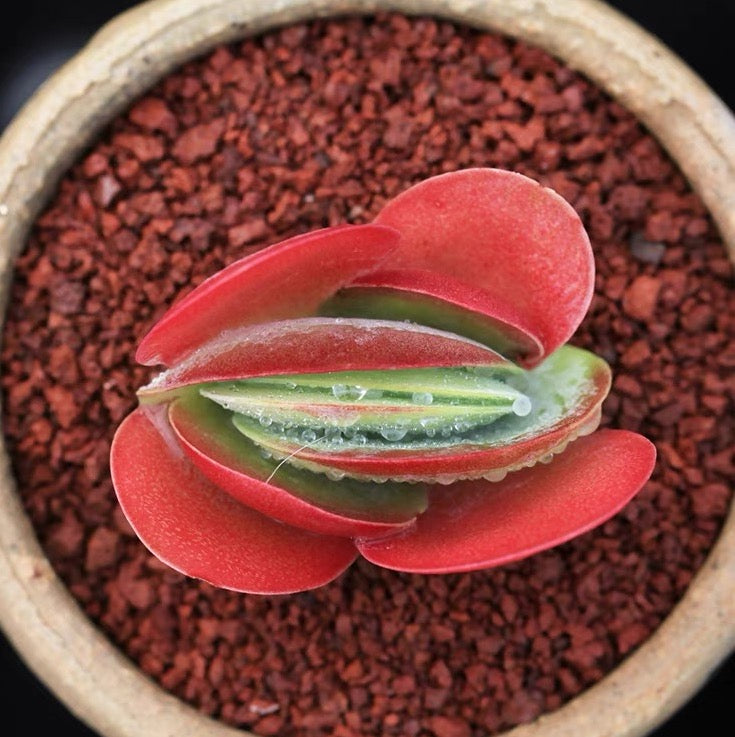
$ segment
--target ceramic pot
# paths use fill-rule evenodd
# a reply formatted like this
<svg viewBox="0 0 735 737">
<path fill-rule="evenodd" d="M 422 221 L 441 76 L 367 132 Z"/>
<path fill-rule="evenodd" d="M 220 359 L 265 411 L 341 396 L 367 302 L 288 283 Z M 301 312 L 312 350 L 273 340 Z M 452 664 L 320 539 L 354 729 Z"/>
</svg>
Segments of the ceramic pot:
<svg viewBox="0 0 735 737">
<path fill-rule="evenodd" d="M 695 75 L 655 39 L 605 5 L 591 0 L 294 0 L 152 0 L 124 14 L 103 28 L 92 41 L 39 91 L 12 123 L 0 142 L 0 296 L 4 305 L 12 275 L 11 262 L 23 245 L 29 228 L 61 175 L 108 121 L 172 68 L 216 45 L 289 23 L 331 15 L 389 10 L 446 18 L 465 25 L 502 32 L 543 48 L 595 81 L 639 118 L 666 148 L 709 209 L 735 257 L 735 121 L 727 109 Z M 105 737 L 171 736 L 242 737 L 245 733 L 206 718 L 154 684 L 136 668 L 90 623 L 52 570 L 17 499 L 6 453 L 2 451 L 0 474 L 0 624 L 28 664 L 75 713 Z M 558 710 L 507 733 L 513 737 L 559 737 L 577 733 L 589 737 L 633 737 L 647 733 L 687 700 L 735 644 L 735 514 L 732 510 L 716 544 L 682 600 L 653 636 L 607 677 Z"/>
</svg>

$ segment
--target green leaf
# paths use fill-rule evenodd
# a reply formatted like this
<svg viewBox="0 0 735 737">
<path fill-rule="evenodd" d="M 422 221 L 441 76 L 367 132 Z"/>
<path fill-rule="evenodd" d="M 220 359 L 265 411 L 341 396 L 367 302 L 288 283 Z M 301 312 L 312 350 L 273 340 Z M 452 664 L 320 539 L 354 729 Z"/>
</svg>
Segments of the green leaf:
<svg viewBox="0 0 735 737">
<path fill-rule="evenodd" d="M 365 278 L 367 285 L 355 284 L 345 287 L 320 306 L 320 314 L 333 317 L 357 317 L 382 320 L 407 321 L 464 336 L 490 347 L 501 355 L 520 362 L 529 359 L 535 364 L 543 354 L 539 341 L 526 330 L 510 322 L 508 316 L 504 319 L 450 300 L 452 291 L 446 288 L 450 278 L 446 275 L 437 280 L 433 276 L 429 281 L 439 281 L 439 294 L 432 294 L 425 283 L 428 275 L 422 274 L 419 280 L 425 291 L 418 287 L 410 288 L 401 283 L 372 285 L 369 276 Z M 455 288 L 465 297 L 472 289 L 466 285 L 460 285 Z"/>
<path fill-rule="evenodd" d="M 232 423 L 242 434 L 278 458 L 288 457 L 288 463 L 313 470 L 363 478 L 409 480 L 432 480 L 441 475 L 443 481 L 487 475 L 532 464 L 565 447 L 566 443 L 599 421 L 599 405 L 609 389 L 609 369 L 603 360 L 578 348 L 565 345 L 532 371 L 506 366 L 488 367 L 336 372 L 330 374 L 296 375 L 203 385 L 200 393 L 232 412 Z M 441 472 L 432 470 L 440 467 L 445 456 L 447 463 Z"/>
<path fill-rule="evenodd" d="M 274 460 L 268 452 L 256 446 L 233 427 L 230 413 L 192 391 L 176 400 L 170 411 L 170 421 L 186 452 L 203 473 L 218 485 L 266 514 L 282 518 L 284 513 L 290 515 L 283 520 L 290 523 L 306 522 L 319 516 L 307 507 L 295 503 L 296 498 L 313 506 L 350 519 L 344 520 L 347 530 L 357 526 L 357 533 L 365 535 L 369 525 L 358 526 L 358 521 L 393 524 L 409 521 L 426 508 L 426 492 L 421 485 L 380 484 L 349 479 L 338 481 Z M 328 522 L 334 528 L 334 520 Z"/>
<path fill-rule="evenodd" d="M 246 380 L 202 387 L 201 394 L 233 412 L 236 428 L 259 443 L 260 429 L 309 444 L 317 442 L 327 447 L 347 445 L 373 448 L 408 438 L 432 438 L 445 439 L 457 433 L 490 424 L 509 414 L 528 414 L 531 408 L 529 399 L 507 382 L 510 377 L 522 377 L 522 371 L 514 366 L 482 369 L 449 368 L 337 372 L 329 374 L 302 375 Z"/>
</svg>

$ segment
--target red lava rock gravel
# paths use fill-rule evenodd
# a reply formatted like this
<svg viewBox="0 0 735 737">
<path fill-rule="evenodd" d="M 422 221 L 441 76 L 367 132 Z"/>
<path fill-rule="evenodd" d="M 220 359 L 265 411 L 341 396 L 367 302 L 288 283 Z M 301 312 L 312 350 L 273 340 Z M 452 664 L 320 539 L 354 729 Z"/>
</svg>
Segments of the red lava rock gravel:
<svg viewBox="0 0 735 737">
<path fill-rule="evenodd" d="M 119 118 L 63 180 L 54 199 L 40 217 L 18 262 L 3 347 L 4 425 L 23 500 L 52 564 L 86 612 L 131 659 L 169 691 L 223 721 L 269 735 L 470 737 L 500 731 L 554 709 L 601 678 L 650 635 L 680 597 L 718 534 L 734 480 L 735 308 L 729 261 L 704 208 L 653 139 L 622 109 L 585 80 L 538 50 L 502 38 L 431 20 L 385 16 L 296 26 L 216 52 L 175 72 Z M 429 175 L 473 165 L 516 169 L 556 189 L 578 209 L 592 237 L 598 269 L 596 297 L 575 342 L 601 353 L 613 366 L 615 381 L 603 423 L 642 432 L 656 441 L 660 459 L 653 479 L 631 505 L 600 529 L 528 560 L 487 572 L 435 577 L 392 573 L 360 561 L 335 583 L 313 593 L 264 598 L 221 591 L 170 571 L 144 551 L 116 506 L 106 461 L 114 428 L 135 405 L 134 391 L 150 373 L 132 362 L 135 344 L 172 302 L 224 265 L 268 243 L 329 224 L 369 221 L 387 199 Z"/>
</svg>

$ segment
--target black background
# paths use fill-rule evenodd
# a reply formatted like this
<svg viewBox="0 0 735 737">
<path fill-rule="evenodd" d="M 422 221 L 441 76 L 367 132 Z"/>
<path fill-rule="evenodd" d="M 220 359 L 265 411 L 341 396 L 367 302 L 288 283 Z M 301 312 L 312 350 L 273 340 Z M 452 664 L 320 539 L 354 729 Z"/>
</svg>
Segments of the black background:
<svg viewBox="0 0 735 737">
<path fill-rule="evenodd" d="M 138 3 L 122 0 L 82 0 L 61 3 L 56 0 L 23 0 L 12 9 L 5 9 L 0 27 L 0 132 L 37 85 L 67 58 L 80 48 L 96 29 L 114 15 Z M 731 52 L 735 13 L 734 0 L 615 0 L 609 3 L 628 15 L 662 40 L 685 60 L 717 93 L 731 109 L 735 109 L 735 76 Z M 32 737 L 49 733 L 65 737 L 96 737 L 96 733 L 79 723 L 26 669 L 4 638 L 0 634 L 0 733 L 6 737 Z M 714 737 L 732 734 L 735 692 L 735 657 L 731 656 L 698 695 L 678 713 L 655 732 L 651 737 L 683 737 L 699 731 Z"/>
</svg>

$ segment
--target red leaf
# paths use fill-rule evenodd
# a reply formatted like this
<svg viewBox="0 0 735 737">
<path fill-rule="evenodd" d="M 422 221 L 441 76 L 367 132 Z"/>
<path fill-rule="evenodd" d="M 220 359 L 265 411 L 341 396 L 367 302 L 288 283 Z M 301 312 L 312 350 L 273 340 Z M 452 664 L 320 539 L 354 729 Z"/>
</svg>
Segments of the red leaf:
<svg viewBox="0 0 735 737">
<path fill-rule="evenodd" d="M 204 346 L 188 359 L 161 375 L 150 385 L 138 391 L 141 398 L 186 385 L 212 381 L 222 381 L 258 376 L 357 370 L 412 368 L 432 366 L 454 366 L 491 365 L 507 363 L 502 357 L 481 345 L 458 336 L 415 325 L 408 326 L 401 323 L 327 318 L 306 318 L 244 328 L 232 331 Z"/>
<path fill-rule="evenodd" d="M 358 541 L 357 546 L 366 559 L 378 565 L 397 570 L 422 573 L 442 573 L 481 569 L 514 561 L 559 544 L 599 525 L 620 510 L 650 477 L 655 461 L 655 448 L 646 438 L 627 431 L 604 430 L 576 441 L 550 464 L 538 466 L 511 474 L 504 481 L 494 484 L 483 480 L 459 482 L 447 487 L 435 487 L 430 493 L 430 507 L 411 530 L 391 538 L 375 541 Z"/>
<path fill-rule="evenodd" d="M 572 335 L 590 304 L 594 283 L 594 263 L 590 244 L 579 217 L 568 203 L 554 192 L 519 174 L 493 169 L 468 169 L 431 178 L 414 186 L 389 202 L 375 221 L 392 227 L 401 232 L 401 246 L 382 263 L 379 270 L 370 275 L 370 283 L 381 283 L 384 272 L 407 269 L 429 271 L 485 291 L 487 300 L 479 299 L 476 290 L 470 290 L 466 305 L 469 310 L 480 311 L 517 327 L 540 340 L 547 355 Z M 458 291 L 452 288 L 452 300 Z M 435 288 L 433 296 L 442 296 Z"/>
<path fill-rule="evenodd" d="M 400 235 L 390 228 L 376 225 L 358 225 L 324 229 L 295 237 L 237 261 L 207 280 L 167 312 L 153 327 L 140 344 L 136 356 L 138 363 L 172 365 L 221 332 L 235 327 L 314 314 L 319 304 L 345 284 L 376 266 L 397 244 Z"/>
<path fill-rule="evenodd" d="M 182 573 L 202 579 L 218 587 L 253 593 L 289 593 L 318 587 L 334 579 L 350 565 L 356 556 L 353 544 L 344 538 L 317 535 L 279 523 L 237 502 L 203 477 L 190 463 L 179 447 L 166 422 L 164 407 L 136 409 L 122 424 L 115 435 L 111 452 L 111 469 L 113 481 L 123 511 L 143 543 L 160 559 Z"/>
<path fill-rule="evenodd" d="M 273 476 L 278 481 L 268 482 L 277 462 L 262 457 L 257 449 L 231 425 L 229 413 L 202 397 L 195 396 L 175 401 L 169 409 L 169 421 L 188 457 L 209 480 L 241 502 L 271 517 L 310 531 L 348 537 L 371 537 L 382 536 L 408 526 L 426 507 L 426 491 L 416 484 L 401 489 L 389 484 L 363 484 L 349 480 L 333 481 L 324 476 L 297 470 L 285 463 Z"/>
</svg>

